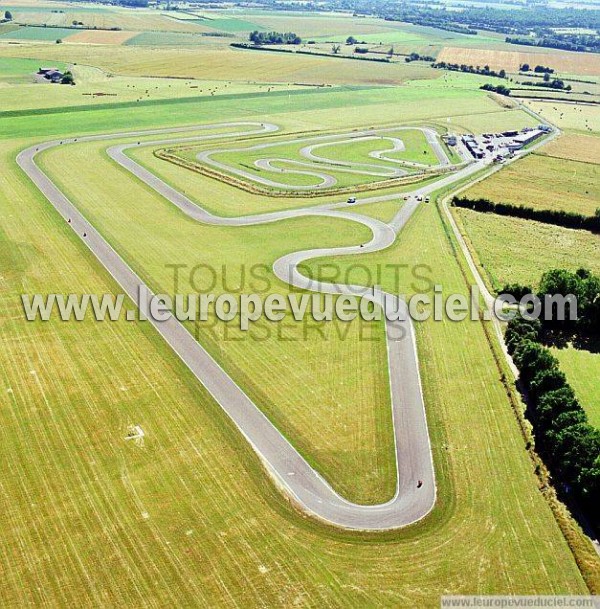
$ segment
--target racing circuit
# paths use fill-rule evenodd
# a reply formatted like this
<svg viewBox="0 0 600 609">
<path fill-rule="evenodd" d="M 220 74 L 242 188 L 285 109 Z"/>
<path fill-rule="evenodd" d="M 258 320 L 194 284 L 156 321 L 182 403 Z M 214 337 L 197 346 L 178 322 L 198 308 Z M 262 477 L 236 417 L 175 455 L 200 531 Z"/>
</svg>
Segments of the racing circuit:
<svg viewBox="0 0 600 609">
<path fill-rule="evenodd" d="M 201 151 L 196 156 L 197 161 L 215 169 L 268 187 L 287 190 L 319 190 L 337 187 L 339 180 L 334 174 L 343 173 L 385 179 L 399 178 L 419 172 L 431 171 L 453 166 L 437 135 L 433 129 L 425 127 L 396 127 L 383 129 L 372 129 L 334 135 L 288 139 L 284 143 L 284 147 L 302 145 L 294 154 L 295 158 L 276 154 L 282 146 L 281 142 L 258 144 L 248 147 L 221 148 Z M 423 145 L 435 155 L 436 161 L 431 164 L 408 160 L 392 156 L 398 153 L 406 152 L 407 148 L 401 137 L 402 132 L 423 135 Z M 377 146 L 368 152 L 364 161 L 355 161 L 332 158 L 338 149 L 350 144 L 355 144 L 372 143 Z M 252 161 L 252 171 L 245 168 L 245 164 L 235 164 L 215 157 L 227 155 L 243 155 L 260 153 L 261 157 Z M 309 184 L 291 184 L 258 173 L 308 176 L 315 179 Z M 378 163 L 368 163 L 369 159 L 375 159 Z"/>
<path fill-rule="evenodd" d="M 349 502 L 337 493 L 278 430 L 244 391 L 173 316 L 165 321 L 149 320 L 171 347 L 221 406 L 253 448 L 278 485 L 300 509 L 335 526 L 359 530 L 382 530 L 404 527 L 421 519 L 430 512 L 436 502 L 436 483 L 422 391 L 414 329 L 409 316 L 405 314 L 404 321 L 385 321 L 396 463 L 396 493 L 390 501 L 377 505 L 361 505 Z M 269 123 L 236 122 L 157 130 L 87 136 L 43 143 L 24 150 L 16 158 L 20 166 L 131 298 L 137 303 L 140 285 L 152 296 L 152 291 L 36 163 L 36 155 L 57 146 L 100 140 L 114 140 L 157 135 L 152 141 L 122 143 L 108 147 L 107 155 L 137 179 L 141 180 L 189 217 L 199 222 L 223 226 L 243 226 L 270 223 L 303 216 L 327 216 L 360 223 L 370 229 L 372 237 L 368 243 L 295 252 L 281 257 L 273 263 L 273 271 L 278 278 L 299 288 L 328 293 L 364 296 L 382 307 L 386 293 L 378 289 L 319 282 L 309 279 L 298 270 L 299 264 L 312 258 L 339 255 L 354 255 L 382 250 L 392 245 L 424 196 L 479 172 L 491 163 L 491 159 L 469 160 L 464 150 L 459 151 L 465 162 L 436 181 L 403 193 L 395 193 L 361 198 L 360 204 L 406 199 L 392 220 L 388 223 L 357 213 L 344 201 L 309 207 L 236 217 L 222 217 L 211 213 L 128 156 L 127 150 L 135 147 L 166 145 L 263 135 L 278 131 L 278 126 Z M 323 162 L 319 152 L 333 141 L 337 142 L 381 140 L 381 135 L 369 130 L 338 136 L 324 136 L 320 141 L 301 147 L 303 156 L 320 167 L 318 172 L 308 171 L 322 185 L 329 183 L 327 168 L 341 169 L 339 163 Z M 404 149 L 401 138 L 385 138 L 385 149 L 372 151 L 371 158 L 400 163 L 386 154 Z M 441 166 L 450 164 L 434 130 L 422 128 Z M 364 163 L 343 163 L 342 170 L 360 174 L 371 171 Z M 212 158 L 218 150 L 202 152 L 202 161 L 220 168 Z M 405 302 L 394 295 L 388 295 L 396 310 L 405 310 Z M 197 132 L 225 128 L 236 129 L 232 132 L 202 135 Z M 404 171 L 403 167 L 382 169 L 376 164 L 377 172 Z M 272 169 L 274 159 L 266 158 L 260 167 Z M 257 144 L 252 150 L 267 150 L 273 144 Z M 304 171 L 287 167 L 288 159 L 281 173 Z M 244 178 L 257 179 L 249 173 Z M 186 138 L 185 132 L 196 132 Z"/>
</svg>

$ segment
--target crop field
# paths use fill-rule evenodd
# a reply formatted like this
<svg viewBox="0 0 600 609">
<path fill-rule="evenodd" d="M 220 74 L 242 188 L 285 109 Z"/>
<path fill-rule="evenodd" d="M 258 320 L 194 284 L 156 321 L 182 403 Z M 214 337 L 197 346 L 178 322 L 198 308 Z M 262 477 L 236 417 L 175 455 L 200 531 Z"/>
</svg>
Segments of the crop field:
<svg viewBox="0 0 600 609">
<path fill-rule="evenodd" d="M 520 50 L 503 50 L 471 48 L 461 48 L 453 46 L 445 46 L 436 59 L 440 61 L 477 66 L 489 65 L 494 70 L 504 69 L 509 72 L 518 72 L 520 64 L 527 63 L 534 66 L 540 64 L 549 66 L 560 72 L 564 72 L 596 76 L 600 75 L 600 66 L 595 55 L 588 53 L 580 53 L 565 51 L 557 52 L 553 49 L 537 49 L 534 53 L 525 47 L 513 47 Z"/>
<path fill-rule="evenodd" d="M 71 28 L 47 27 L 20 27 L 20 28 L 8 31 L 0 36 L 2 39 L 43 41 L 54 41 L 58 39 L 62 39 L 74 34 L 77 33 L 75 29 Z"/>
<path fill-rule="evenodd" d="M 137 35 L 136 32 L 126 31 L 87 30 L 83 30 L 75 33 L 69 36 L 68 41 L 70 43 L 96 44 L 115 45 L 119 45 L 124 43 Z"/>
<path fill-rule="evenodd" d="M 152 30 L 192 32 L 210 31 L 210 28 L 205 28 L 197 23 L 171 19 L 155 11 L 140 9 L 133 11 L 116 7 L 81 7 L 70 4 L 62 6 L 53 3 L 49 8 L 34 7 L 9 7 L 15 22 L 22 24 L 40 26 L 46 25 L 48 29 L 60 27 L 71 26 L 73 21 L 82 22 L 86 28 L 110 29 L 117 27 L 123 30 L 138 31 L 154 31 Z M 3 12 L 5 7 L 0 7 Z"/>
<path fill-rule="evenodd" d="M 578 161 L 591 164 L 600 165 L 600 137 L 577 134 L 566 134 L 541 149 L 538 154 L 544 155 L 555 158 Z"/>
<path fill-rule="evenodd" d="M 212 37 L 193 36 L 194 43 L 203 44 L 201 54 L 195 48 L 163 48 L 160 53 L 144 45 L 135 45 L 135 38 L 130 39 L 129 44 L 118 46 L 90 46 L 78 44 L 42 45 L 21 48 L 9 47 L 0 47 L 0 55 L 35 57 L 51 60 L 98 66 L 106 72 L 135 76 L 156 76 L 250 81 L 325 84 L 349 84 L 392 85 L 414 79 L 435 77 L 439 73 L 427 66 L 415 66 L 398 62 L 390 65 L 374 62 L 348 60 L 331 57 L 315 57 L 285 53 L 247 51 L 225 47 Z M 151 44 L 161 46 L 161 40 L 180 40 L 176 37 L 170 38 L 162 33 L 143 35 L 139 40 L 157 40 Z M 351 62 L 346 69 L 341 70 L 340 61 Z"/>
<path fill-rule="evenodd" d="M 129 46 L 167 47 L 172 46 L 176 47 L 181 45 L 188 46 L 195 46 L 207 43 L 207 38 L 202 36 L 201 33 L 167 32 L 155 31 L 157 32 L 145 32 L 137 33 L 132 37 L 128 38 L 124 43 Z M 213 43 L 215 39 L 211 37 L 209 40 Z"/>
<path fill-rule="evenodd" d="M 434 56 L 446 46 L 451 45 L 468 48 L 481 45 L 491 46 L 504 45 L 503 39 L 495 38 L 484 34 L 473 36 L 447 31 L 443 32 L 438 29 L 415 25 L 388 22 L 384 31 L 369 33 L 359 31 L 353 34 L 361 43 L 366 43 L 369 48 L 374 48 L 373 45 L 387 45 L 386 51 L 392 44 L 395 52 L 406 53 L 417 52 L 423 55 L 430 55 Z M 320 39 L 341 43 L 345 42 L 346 38 L 343 32 L 336 36 L 328 36 Z"/>
<path fill-rule="evenodd" d="M 528 106 L 547 120 L 562 129 L 583 133 L 589 135 L 600 134 L 600 106 L 596 106 L 579 104 L 568 104 L 556 102 L 530 101 L 526 101 Z"/>
<path fill-rule="evenodd" d="M 241 32 L 245 33 L 256 30 L 260 31 L 264 29 L 264 27 L 254 22 L 235 18 L 219 18 L 201 19 L 196 22 L 214 30 L 233 33 Z"/>
<path fill-rule="evenodd" d="M 3 111 L 49 108 L 57 109 L 64 106 L 117 104 L 125 102 L 140 102 L 187 98 L 204 99 L 222 95 L 242 95 L 271 91 L 288 91 L 288 86 L 283 84 L 264 85 L 238 81 L 182 79 L 116 76 L 86 65 L 72 65 L 54 61 L 51 65 L 61 69 L 69 65 L 77 83 L 77 87 L 64 87 L 36 79 L 35 74 L 40 66 L 45 65 L 45 60 L 5 58 L 0 69 L 0 81 L 20 86 L 0 87 L 0 104 Z M 298 90 L 307 87 L 295 86 L 291 90 Z"/>
<path fill-rule="evenodd" d="M 365 35 L 381 33 L 388 31 L 385 23 L 378 19 L 364 18 L 356 18 L 346 15 L 325 14 L 320 16 L 313 13 L 306 15 L 300 15 L 296 13 L 284 14 L 279 13 L 267 15 L 253 12 L 247 15 L 240 13 L 239 18 L 248 20 L 260 26 L 252 29 L 262 29 L 268 31 L 294 31 L 303 38 L 310 39 L 322 37 L 326 37 L 333 40 L 336 36 L 344 36 L 344 42 L 348 35 Z M 203 13 L 212 17 L 218 13 Z"/>
<path fill-rule="evenodd" d="M 537 222 L 457 208 L 454 213 L 459 218 L 479 262 L 482 273 L 493 290 L 498 290 L 508 283 L 518 283 L 535 287 L 544 271 L 556 268 L 564 268 L 574 271 L 582 267 L 589 268 L 596 274 L 600 273 L 600 241 L 597 236 L 589 232 L 567 229 Z"/>
<path fill-rule="evenodd" d="M 553 349 L 553 354 L 559 359 L 561 368 L 565 373 L 577 396 L 585 410 L 592 425 L 600 428 L 600 393 L 597 381 L 600 375 L 600 354 L 571 347 L 563 349 Z"/>
<path fill-rule="evenodd" d="M 576 161 L 535 153 L 526 159 L 502 169 L 493 176 L 467 190 L 465 195 L 474 198 L 486 198 L 493 201 L 528 206 L 538 209 L 551 209 L 569 211 L 591 216 L 600 205 L 600 164 Z M 565 154 L 569 154 L 566 149 L 560 148 L 563 137 L 551 144 L 550 155 L 553 150 L 560 149 Z M 596 144 L 600 138 L 589 138 Z M 541 151 L 548 152 L 544 146 Z"/>
</svg>

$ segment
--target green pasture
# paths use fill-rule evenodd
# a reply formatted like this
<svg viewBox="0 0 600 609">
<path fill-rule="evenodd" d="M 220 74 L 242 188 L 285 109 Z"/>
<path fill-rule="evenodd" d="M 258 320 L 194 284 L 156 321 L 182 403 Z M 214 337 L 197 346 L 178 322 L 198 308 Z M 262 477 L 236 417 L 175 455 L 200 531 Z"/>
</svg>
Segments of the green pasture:
<svg viewBox="0 0 600 609">
<path fill-rule="evenodd" d="M 552 349 L 554 355 L 559 359 L 560 367 L 565 373 L 569 382 L 575 391 L 578 398 L 585 410 L 592 425 L 600 428 L 600 389 L 598 385 L 598 378 L 600 378 L 600 354 L 569 347 L 564 349 Z"/>
</svg>

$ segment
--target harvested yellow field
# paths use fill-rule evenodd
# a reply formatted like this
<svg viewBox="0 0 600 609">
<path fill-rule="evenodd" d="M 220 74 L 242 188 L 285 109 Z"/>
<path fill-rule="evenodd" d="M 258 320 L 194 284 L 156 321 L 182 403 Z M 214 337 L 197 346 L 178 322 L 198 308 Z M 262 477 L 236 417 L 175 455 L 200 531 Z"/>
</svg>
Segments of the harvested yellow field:
<svg viewBox="0 0 600 609">
<path fill-rule="evenodd" d="M 100 44 L 115 45 L 120 45 L 134 36 L 139 32 L 125 31 L 115 31 L 93 30 L 85 30 L 68 37 L 68 43 Z"/>
<path fill-rule="evenodd" d="M 600 167 L 592 164 L 540 155 L 536 153 L 518 162 L 507 166 L 492 176 L 478 183 L 466 191 L 467 196 L 474 198 L 486 198 L 493 201 L 528 206 L 538 209 L 562 210 L 592 216 L 599 205 L 600 197 Z"/>
<path fill-rule="evenodd" d="M 58 27 L 70 27 L 73 21 L 81 22 L 88 28 L 108 29 L 117 27 L 125 31 L 165 31 L 198 33 L 211 30 L 194 22 L 173 19 L 153 10 L 137 10 L 113 8 L 102 11 L 79 10 L 71 4 L 63 8 L 59 6 L 48 8 L 41 6 L 35 6 L 36 10 L 18 6 L 11 10 L 15 22 L 30 25 L 44 25 Z M 55 12 L 60 10 L 64 12 Z"/>
<path fill-rule="evenodd" d="M 141 47 L 121 46 L 50 45 L 40 44 L 20 47 L 13 46 L 0 49 L 0 55 L 35 57 L 48 61 L 94 65 L 109 73 L 136 76 L 161 76 L 195 78 L 206 80 L 226 80 L 250 82 L 255 81 L 267 83 L 286 82 L 321 84 L 401 84 L 408 80 L 438 76 L 438 72 L 428 67 L 412 66 L 402 63 L 389 64 L 283 53 L 238 50 L 209 44 L 200 48 L 163 48 L 159 54 L 153 49 Z"/>
<path fill-rule="evenodd" d="M 536 100 L 526 101 L 524 104 L 561 129 L 566 130 L 580 131 L 590 133 L 600 133 L 600 106 L 595 105 L 573 104 L 557 102 L 551 102 Z"/>
<path fill-rule="evenodd" d="M 552 142 L 543 148 L 539 154 L 541 154 L 562 159 L 566 159 L 597 164 L 600 164 L 600 137 L 575 134 L 567 134 Z"/>
<path fill-rule="evenodd" d="M 549 66 L 560 72 L 566 72 L 572 74 L 600 75 L 600 62 L 595 54 L 563 51 L 554 54 L 549 48 L 547 52 L 539 52 L 507 51 L 488 49 L 472 48 L 444 47 L 438 56 L 436 60 L 452 63 L 480 66 L 488 65 L 492 69 L 504 69 L 510 72 L 517 72 L 521 64 L 528 63 L 534 66 L 539 64 Z"/>
</svg>

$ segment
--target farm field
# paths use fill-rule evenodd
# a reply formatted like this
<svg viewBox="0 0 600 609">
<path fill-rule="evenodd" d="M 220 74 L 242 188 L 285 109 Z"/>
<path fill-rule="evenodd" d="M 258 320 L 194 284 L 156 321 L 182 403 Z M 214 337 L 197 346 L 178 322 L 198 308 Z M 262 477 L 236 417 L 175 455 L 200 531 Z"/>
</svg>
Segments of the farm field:
<svg viewBox="0 0 600 609">
<path fill-rule="evenodd" d="M 161 76 L 208 79 L 222 79 L 247 81 L 325 84 L 355 84 L 390 85 L 398 84 L 410 79 L 433 77 L 438 73 L 427 66 L 414 66 L 399 62 L 390 65 L 370 62 L 346 60 L 333 57 L 296 56 L 290 53 L 259 52 L 234 49 L 215 42 L 212 37 L 198 37 L 196 42 L 202 43 L 202 54 L 195 48 L 182 47 L 172 48 L 168 46 L 157 53 L 155 49 L 136 44 L 117 46 L 105 45 L 93 46 L 64 43 L 60 45 L 39 44 L 26 47 L 0 46 L 0 55 L 36 57 L 43 59 L 93 65 L 111 73 L 135 76 Z M 341 69 L 340 62 L 351 61 L 347 69 Z M 136 38 L 131 38 L 128 43 L 135 43 Z"/>
<path fill-rule="evenodd" d="M 69 36 L 76 33 L 75 29 L 65 28 L 23 27 L 16 29 L 11 29 L 1 35 L 3 38 L 12 40 L 37 41 L 55 41 Z"/>
<path fill-rule="evenodd" d="M 597 380 L 600 374 L 600 354 L 570 347 L 563 349 L 552 349 L 553 354 L 559 359 L 561 370 L 564 371 L 577 396 L 585 410 L 592 425 L 600 428 L 600 394 L 598 387 Z"/>
<path fill-rule="evenodd" d="M 595 135 L 600 133 L 600 107 L 596 106 L 580 104 L 570 104 L 555 102 L 533 101 L 526 101 L 527 106 L 542 116 L 547 120 L 562 129 L 582 133 L 588 135 Z"/>
<path fill-rule="evenodd" d="M 109 30 L 113 28 L 119 28 L 126 31 L 144 31 L 149 30 L 192 32 L 210 31 L 210 28 L 205 28 L 195 23 L 172 19 L 153 10 L 137 10 L 133 11 L 116 7 L 109 7 L 103 6 L 93 7 L 68 4 L 62 6 L 58 3 L 53 3 L 46 7 L 0 6 L 1 11 L 10 10 L 16 23 L 34 26 L 41 26 L 45 24 L 49 27 L 24 28 L 28 30 L 39 29 L 49 29 L 61 27 L 71 26 L 73 21 L 82 22 L 85 27 Z M 69 30 L 73 33 L 77 30 Z"/>
<path fill-rule="evenodd" d="M 563 51 L 559 52 L 553 49 L 537 49 L 533 52 L 527 48 L 510 45 L 516 50 L 505 50 L 470 48 L 462 48 L 451 46 L 444 47 L 437 57 L 437 61 L 478 66 L 489 65 L 491 69 L 497 70 L 504 69 L 510 72 L 518 72 L 520 64 L 527 63 L 534 66 L 539 64 L 548 65 L 558 71 L 586 75 L 596 76 L 600 75 L 600 66 L 594 54 Z"/>
<path fill-rule="evenodd" d="M 541 149 L 538 154 L 555 158 L 571 160 L 600 165 L 600 137 L 577 134 L 566 134 Z"/>
<path fill-rule="evenodd" d="M 329 3 L 307 7 L 153 3 L 147 7 L 49 0 L 7 0 L 0 9 L 12 23 L 0 25 L 0 388 L 0 489 L 0 607 L 286 607 L 435 609 L 443 595 L 586 595 L 600 592 L 600 559 L 588 536 L 561 502 L 559 483 L 541 466 L 509 359 L 504 358 L 498 326 L 482 317 L 405 322 L 314 320 L 330 294 L 335 307 L 352 286 L 372 286 L 396 296 L 468 294 L 478 274 L 467 265 L 460 236 L 443 205 L 443 197 L 471 184 L 466 195 L 593 214 L 600 203 L 597 107 L 519 100 L 480 89 L 507 80 L 432 68 L 429 61 L 405 61 L 402 53 L 454 53 L 493 59 L 528 50 L 504 43 L 504 34 L 479 31 L 471 35 L 369 16 L 372 8 L 328 12 Z M 536 284 L 547 269 L 586 267 L 600 275 L 599 235 L 451 207 L 482 276 L 493 291 L 508 283 Z M 128 317 L 137 306 L 127 295 L 118 321 L 96 321 L 90 309 L 82 321 L 27 320 L 22 295 L 123 295 L 139 284 L 171 297 L 267 295 L 315 295 L 300 322 L 287 309 L 282 322 L 261 318 L 244 331 L 237 316 L 222 322 L 212 305 L 206 318 L 161 324 Z M 540 125 L 540 115 L 562 130 L 536 141 L 534 152 L 500 167 L 493 145 L 480 160 L 446 135 L 493 133 Z M 600 428 L 599 355 L 570 347 L 554 351 L 594 425 Z M 330 51 L 341 43 L 340 57 L 235 49 L 253 31 L 299 33 L 303 49 Z M 528 57 L 559 58 L 573 78 L 600 78 L 588 55 L 537 49 Z M 349 34 L 373 52 L 396 51 L 390 63 L 355 61 Z M 75 86 L 52 85 L 35 73 L 41 66 L 73 71 Z M 411 330 L 399 343 L 391 329 Z"/>
<path fill-rule="evenodd" d="M 63 68 L 70 67 L 77 84 L 77 87 L 66 87 L 45 82 L 39 82 L 35 74 L 40 66 L 46 65 L 44 60 L 8 58 L 0 69 L 0 82 L 20 86 L 0 87 L 0 102 L 3 111 L 13 111 L 38 110 L 42 108 L 59 109 L 64 106 L 119 104 L 125 102 L 138 102 L 187 98 L 200 100 L 221 95 L 243 95 L 268 91 L 288 91 L 289 87 L 283 84 L 273 84 L 265 85 L 238 81 L 183 79 L 144 77 L 127 77 L 110 74 L 94 67 L 83 65 L 75 65 L 52 62 L 52 67 Z M 307 88 L 300 86 L 293 86 L 292 91 Z M 5 64 L 8 68 L 5 72 Z"/>
<path fill-rule="evenodd" d="M 592 216 L 600 205 L 600 164 L 576 161 L 551 156 L 557 149 L 566 155 L 570 154 L 568 142 L 564 150 L 561 146 L 563 137 L 550 144 L 550 149 L 543 148 L 526 159 L 505 168 L 490 178 L 477 184 L 463 194 L 471 198 L 486 198 L 493 201 L 528 206 L 538 209 L 548 209 L 569 211 Z M 586 148 L 586 153 L 580 152 L 578 156 L 593 154 L 594 147 L 600 142 L 600 138 L 587 138 L 593 141 L 593 146 Z"/>
<path fill-rule="evenodd" d="M 564 268 L 574 271 L 582 267 L 589 268 L 596 274 L 600 273 L 600 242 L 597 236 L 587 231 L 578 231 L 532 221 L 456 208 L 453 212 L 459 219 L 483 270 L 482 274 L 492 289 L 496 291 L 508 283 L 518 283 L 531 286 L 535 288 L 543 272 L 556 268 Z"/>
</svg>

